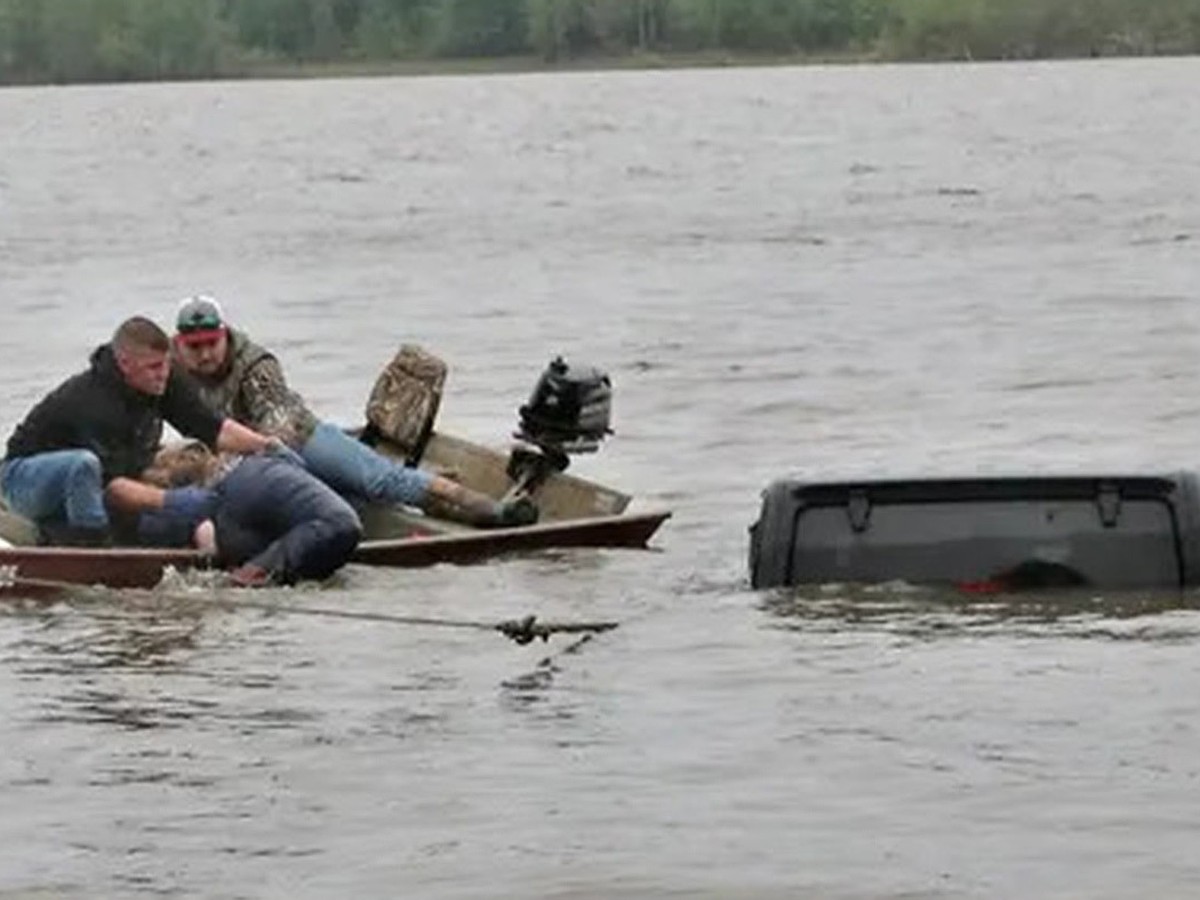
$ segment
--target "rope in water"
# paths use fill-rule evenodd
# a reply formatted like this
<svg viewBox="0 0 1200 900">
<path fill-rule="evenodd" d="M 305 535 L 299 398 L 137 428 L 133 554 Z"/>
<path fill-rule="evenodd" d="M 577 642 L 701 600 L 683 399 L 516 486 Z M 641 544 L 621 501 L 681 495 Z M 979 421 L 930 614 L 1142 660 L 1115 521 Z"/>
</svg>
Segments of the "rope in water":
<svg viewBox="0 0 1200 900">
<path fill-rule="evenodd" d="M 153 597 L 184 602 L 200 602 L 231 610 L 242 608 L 264 611 L 405 625 L 496 631 L 524 646 L 538 638 L 547 641 L 552 634 L 592 634 L 605 632 L 617 628 L 619 623 L 613 621 L 573 622 L 540 621 L 533 615 L 496 622 L 388 614 L 303 605 L 286 605 L 251 599 L 236 600 L 188 592 L 156 592 Z M 112 590 L 50 579 L 27 577 L 0 571 L 0 587 L 20 587 L 97 595 L 112 597 Z"/>
</svg>

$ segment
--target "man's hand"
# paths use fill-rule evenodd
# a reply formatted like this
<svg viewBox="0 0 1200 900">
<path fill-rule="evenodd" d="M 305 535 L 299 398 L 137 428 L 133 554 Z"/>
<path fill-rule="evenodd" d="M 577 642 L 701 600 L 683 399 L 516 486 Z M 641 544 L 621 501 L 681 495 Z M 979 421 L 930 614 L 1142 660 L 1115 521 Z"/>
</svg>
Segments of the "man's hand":
<svg viewBox="0 0 1200 900">
<path fill-rule="evenodd" d="M 216 494 L 209 489 L 192 486 L 188 486 L 161 491 L 161 509 L 147 509 L 138 516 L 138 543 L 153 546 L 183 547 L 193 543 L 199 525 L 211 516 L 216 504 Z"/>
</svg>

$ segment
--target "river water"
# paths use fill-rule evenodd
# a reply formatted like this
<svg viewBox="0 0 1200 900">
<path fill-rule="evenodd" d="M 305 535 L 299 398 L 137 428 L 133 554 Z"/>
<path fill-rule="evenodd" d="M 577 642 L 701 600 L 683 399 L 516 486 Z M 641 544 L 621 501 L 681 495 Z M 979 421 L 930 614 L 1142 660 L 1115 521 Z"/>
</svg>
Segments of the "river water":
<svg viewBox="0 0 1200 900">
<path fill-rule="evenodd" d="M 648 552 L 579 550 L 411 572 L 349 568 L 332 586 L 255 594 L 281 603 L 488 621 L 520 615 L 620 620 L 621 628 L 573 649 L 568 638 L 521 648 L 493 634 L 221 609 L 159 596 L 0 606 L 0 897 L 239 897 L 1184 897 L 1196 890 L 1200 791 L 1200 606 L 1194 597 L 1092 596 L 974 602 L 898 586 L 757 594 L 746 587 L 746 532 L 763 486 L 776 476 L 1166 469 L 1194 465 L 1200 456 L 1200 313 L 1195 296 L 1200 228 L 1200 60 L 1037 64 L 845 67 L 11 89 L 0 92 L 0 420 L 6 431 L 126 315 L 142 311 L 168 324 L 178 297 L 204 290 L 282 359 L 293 382 L 328 420 L 356 422 L 373 378 L 401 341 L 418 341 L 452 363 L 441 428 L 500 445 L 542 367 L 556 353 L 606 368 L 614 378 L 614 437 L 574 470 L 676 511 Z"/>
</svg>

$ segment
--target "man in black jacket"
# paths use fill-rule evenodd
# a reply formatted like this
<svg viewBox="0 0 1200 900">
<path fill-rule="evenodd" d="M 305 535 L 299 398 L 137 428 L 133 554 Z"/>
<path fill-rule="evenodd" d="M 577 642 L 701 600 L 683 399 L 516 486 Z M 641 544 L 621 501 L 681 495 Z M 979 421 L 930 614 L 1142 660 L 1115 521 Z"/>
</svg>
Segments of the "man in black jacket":
<svg viewBox="0 0 1200 900">
<path fill-rule="evenodd" d="M 98 347 L 92 354 L 90 368 L 66 380 L 31 410 L 11 436 L 0 469 L 0 495 L 12 510 L 36 522 L 46 543 L 93 546 L 110 542 L 112 530 L 127 532 L 139 510 L 182 508 L 206 501 L 200 490 L 188 488 L 164 491 L 135 480 L 152 460 L 161 440 L 164 419 L 182 434 L 199 439 L 208 446 L 234 452 L 255 452 L 273 445 L 273 440 L 209 409 L 186 377 L 171 370 L 168 335 L 149 319 L 134 316 L 118 326 L 110 343 Z M 110 530 L 110 511 L 115 514 L 115 529 Z"/>
</svg>

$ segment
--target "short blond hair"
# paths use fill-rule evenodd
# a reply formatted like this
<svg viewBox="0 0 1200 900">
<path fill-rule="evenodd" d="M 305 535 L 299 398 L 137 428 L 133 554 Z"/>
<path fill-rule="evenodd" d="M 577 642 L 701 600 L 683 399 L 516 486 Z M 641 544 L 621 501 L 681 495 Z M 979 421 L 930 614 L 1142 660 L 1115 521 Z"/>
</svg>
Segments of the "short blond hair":
<svg viewBox="0 0 1200 900">
<path fill-rule="evenodd" d="M 115 350 L 125 352 L 136 349 L 166 352 L 170 349 L 170 340 L 165 331 L 153 321 L 143 316 L 134 316 L 123 321 L 114 332 L 111 342 Z"/>
</svg>

